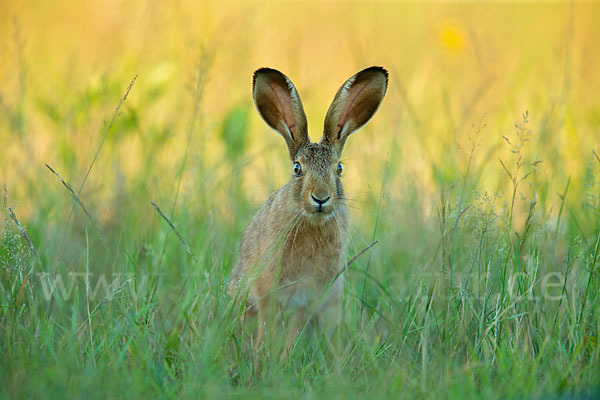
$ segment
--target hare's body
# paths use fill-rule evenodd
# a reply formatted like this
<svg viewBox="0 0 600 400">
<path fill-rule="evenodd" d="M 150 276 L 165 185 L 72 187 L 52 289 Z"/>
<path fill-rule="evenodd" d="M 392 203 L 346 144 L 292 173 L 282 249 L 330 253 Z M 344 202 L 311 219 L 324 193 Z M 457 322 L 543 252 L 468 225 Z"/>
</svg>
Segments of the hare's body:
<svg viewBox="0 0 600 400">
<path fill-rule="evenodd" d="M 241 300 L 247 291 L 247 309 L 249 313 L 257 312 L 259 317 L 259 332 L 256 344 L 262 344 L 269 306 L 292 312 L 295 323 L 289 324 L 288 345 L 310 315 L 320 316 L 327 312 L 327 319 L 333 319 L 329 311 L 337 309 L 343 281 L 344 254 L 346 247 L 346 228 L 348 224 L 341 176 L 342 168 L 340 157 L 347 138 L 370 119 L 382 102 L 387 86 L 387 71 L 378 67 L 370 67 L 354 75 L 340 88 L 326 116 L 323 137 L 319 143 L 311 143 L 308 136 L 306 119 L 298 93 L 289 79 L 274 69 L 260 69 L 254 74 L 253 96 L 259 112 L 268 125 L 284 137 L 294 169 L 290 182 L 271 195 L 254 217 L 242 236 L 239 260 L 233 271 L 229 288 L 231 295 Z"/>
<path fill-rule="evenodd" d="M 343 280 L 339 274 L 343 268 L 347 220 L 346 210 L 343 204 L 326 221 L 315 221 L 313 217 L 303 215 L 297 208 L 297 200 L 293 198 L 298 190 L 293 180 L 271 195 L 249 224 L 242 236 L 240 258 L 232 273 L 232 289 L 237 289 L 245 280 L 250 280 L 249 295 L 250 311 L 257 307 L 259 302 L 269 300 L 269 292 L 279 287 L 274 297 L 279 306 L 297 308 L 310 307 L 318 302 L 330 304 L 335 301 Z M 340 198 L 344 194 L 340 184 Z"/>
</svg>

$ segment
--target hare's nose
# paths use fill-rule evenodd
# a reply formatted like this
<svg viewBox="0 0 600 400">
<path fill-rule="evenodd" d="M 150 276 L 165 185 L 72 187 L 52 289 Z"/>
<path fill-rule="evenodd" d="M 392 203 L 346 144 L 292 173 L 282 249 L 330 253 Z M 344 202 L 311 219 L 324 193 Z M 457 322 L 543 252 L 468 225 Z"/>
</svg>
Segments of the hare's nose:
<svg viewBox="0 0 600 400">
<path fill-rule="evenodd" d="M 311 197 L 314 203 L 316 203 L 317 206 L 321 207 L 327 204 L 332 196 L 328 195 L 324 198 L 317 197 L 313 194 L 311 194 Z"/>
</svg>

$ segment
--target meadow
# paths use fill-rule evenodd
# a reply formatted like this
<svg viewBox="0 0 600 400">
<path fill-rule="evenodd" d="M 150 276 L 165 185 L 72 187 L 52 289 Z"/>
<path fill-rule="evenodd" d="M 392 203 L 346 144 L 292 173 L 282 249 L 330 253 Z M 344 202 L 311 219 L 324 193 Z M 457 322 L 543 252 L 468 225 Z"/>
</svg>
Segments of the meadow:
<svg viewBox="0 0 600 400">
<path fill-rule="evenodd" d="M 600 6 L 593 2 L 325 2 L 307 1 L 237 2 L 47 1 L 0 2 L 0 398 L 226 398 L 597 398 L 600 394 L 600 26 Z M 342 161 L 351 222 L 348 260 L 360 254 L 347 270 L 341 322 L 331 337 L 301 335 L 287 361 L 279 363 L 280 340 L 268 338 L 257 375 L 251 345 L 256 322 L 240 319 L 240 309 L 226 293 L 229 274 L 236 261 L 241 232 L 268 195 L 289 179 L 290 167 L 283 140 L 260 120 L 251 100 L 251 72 L 262 66 L 277 68 L 292 78 L 302 97 L 313 142 L 321 136 L 324 115 L 338 87 L 352 74 L 368 65 L 382 65 L 391 72 L 387 96 L 373 121 L 350 138 Z"/>
</svg>

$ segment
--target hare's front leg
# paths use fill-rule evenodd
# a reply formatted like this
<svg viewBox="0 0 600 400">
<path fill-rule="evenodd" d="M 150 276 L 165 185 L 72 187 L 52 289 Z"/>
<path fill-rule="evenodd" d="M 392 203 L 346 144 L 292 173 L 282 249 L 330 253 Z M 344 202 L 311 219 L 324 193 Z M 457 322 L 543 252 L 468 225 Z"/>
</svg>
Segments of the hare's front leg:
<svg viewBox="0 0 600 400">
<path fill-rule="evenodd" d="M 288 359 L 292 349 L 297 339 L 300 334 L 305 328 L 307 324 L 307 313 L 305 308 L 299 308 L 294 315 L 290 316 L 287 336 L 285 346 L 280 357 L 280 364 L 283 364 Z"/>
<path fill-rule="evenodd" d="M 336 295 L 329 299 L 328 301 L 319 311 L 316 319 L 318 331 L 326 336 L 327 340 L 332 339 L 333 334 L 341 323 L 342 316 L 341 309 L 341 299 Z"/>
<path fill-rule="evenodd" d="M 265 336 L 266 322 L 267 318 L 266 317 L 268 303 L 266 300 L 262 300 L 257 303 L 258 313 L 257 318 L 258 316 L 258 327 L 256 340 L 254 344 L 254 350 L 257 354 L 261 349 L 264 343 Z"/>
<path fill-rule="evenodd" d="M 256 377 L 260 377 L 262 373 L 262 361 L 260 356 L 260 352 L 264 349 L 265 335 L 266 326 L 267 322 L 266 313 L 267 313 L 268 301 L 263 300 L 256 303 L 258 324 L 257 335 L 255 341 L 253 345 L 254 372 Z"/>
<path fill-rule="evenodd" d="M 317 313 L 316 314 L 316 321 L 320 332 L 325 334 L 328 339 L 341 322 L 342 316 L 342 294 L 344 282 L 344 278 L 340 276 L 335 279 L 324 291 L 323 296 L 320 301 L 320 305 Z"/>
</svg>

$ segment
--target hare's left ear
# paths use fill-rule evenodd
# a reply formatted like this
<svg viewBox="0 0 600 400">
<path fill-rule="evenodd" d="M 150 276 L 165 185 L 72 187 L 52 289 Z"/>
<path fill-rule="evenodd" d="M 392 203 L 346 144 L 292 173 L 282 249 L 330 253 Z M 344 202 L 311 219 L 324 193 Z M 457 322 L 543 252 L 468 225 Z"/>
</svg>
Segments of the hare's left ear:
<svg viewBox="0 0 600 400">
<path fill-rule="evenodd" d="M 384 68 L 375 66 L 364 69 L 347 80 L 338 91 L 326 115 L 322 142 L 331 145 L 340 156 L 348 136 L 366 124 L 376 112 L 384 98 L 387 89 L 388 79 L 388 73 Z"/>
<path fill-rule="evenodd" d="M 289 78 L 279 71 L 268 68 L 262 68 L 254 72 L 253 85 L 253 97 L 257 110 L 267 124 L 284 138 L 292 162 L 298 150 L 310 142 L 307 130 L 307 121 L 299 95 L 295 87 Z"/>
</svg>

